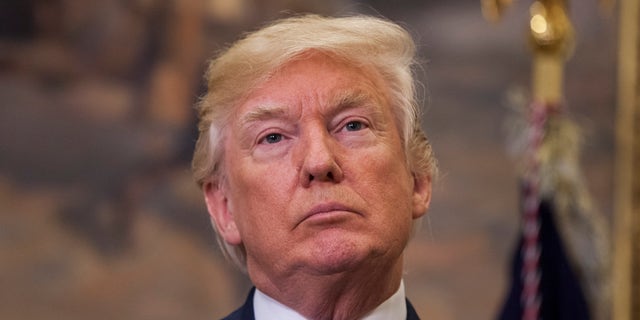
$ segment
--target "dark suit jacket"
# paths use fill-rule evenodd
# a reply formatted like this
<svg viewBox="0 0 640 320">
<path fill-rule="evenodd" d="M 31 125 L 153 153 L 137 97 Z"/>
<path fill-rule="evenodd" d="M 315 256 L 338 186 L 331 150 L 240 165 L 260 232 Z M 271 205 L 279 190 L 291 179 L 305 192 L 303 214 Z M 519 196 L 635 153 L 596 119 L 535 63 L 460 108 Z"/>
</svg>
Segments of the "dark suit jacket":
<svg viewBox="0 0 640 320">
<path fill-rule="evenodd" d="M 223 319 L 224 320 L 255 320 L 253 308 L 253 298 L 255 291 L 254 287 L 250 292 L 243 306 L 238 309 Z M 416 312 L 410 302 L 406 299 L 407 315 L 407 320 L 420 320 Z"/>
</svg>

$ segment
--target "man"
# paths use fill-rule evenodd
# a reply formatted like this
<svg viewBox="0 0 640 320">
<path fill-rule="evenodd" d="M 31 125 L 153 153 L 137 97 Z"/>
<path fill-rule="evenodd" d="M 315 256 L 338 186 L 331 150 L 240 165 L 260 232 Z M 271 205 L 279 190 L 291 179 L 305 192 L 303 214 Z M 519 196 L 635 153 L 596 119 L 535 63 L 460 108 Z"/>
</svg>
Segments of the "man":
<svg viewBox="0 0 640 320">
<path fill-rule="evenodd" d="M 403 254 L 416 220 L 426 213 L 436 167 L 431 148 L 420 127 L 412 74 L 415 46 L 407 32 L 396 24 L 372 17 L 327 18 L 316 16 L 303 16 L 281 20 L 241 39 L 211 62 L 207 73 L 208 91 L 198 106 L 200 133 L 193 160 L 194 174 L 202 189 L 219 242 L 226 255 L 246 272 L 255 286 L 243 307 L 225 319 L 419 319 L 403 293 Z"/>
</svg>

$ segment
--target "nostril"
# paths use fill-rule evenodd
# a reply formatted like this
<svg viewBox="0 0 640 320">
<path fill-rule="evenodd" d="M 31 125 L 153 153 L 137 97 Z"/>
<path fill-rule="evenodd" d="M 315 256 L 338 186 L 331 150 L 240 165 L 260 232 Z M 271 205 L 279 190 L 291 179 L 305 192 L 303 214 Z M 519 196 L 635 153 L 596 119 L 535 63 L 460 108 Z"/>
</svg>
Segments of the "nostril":
<svg viewBox="0 0 640 320">
<path fill-rule="evenodd" d="M 328 172 L 327 175 L 327 179 L 330 180 L 334 180 L 333 178 L 333 174 L 332 172 Z"/>
<path fill-rule="evenodd" d="M 309 181 L 313 181 L 314 180 L 314 176 L 313 175 L 309 175 Z"/>
</svg>

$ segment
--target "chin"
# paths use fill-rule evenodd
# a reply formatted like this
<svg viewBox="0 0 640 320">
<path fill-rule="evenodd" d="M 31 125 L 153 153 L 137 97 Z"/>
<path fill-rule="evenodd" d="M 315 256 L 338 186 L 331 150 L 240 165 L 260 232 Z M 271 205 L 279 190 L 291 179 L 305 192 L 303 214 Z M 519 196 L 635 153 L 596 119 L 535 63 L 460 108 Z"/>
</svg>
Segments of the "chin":
<svg viewBox="0 0 640 320">
<path fill-rule="evenodd" d="M 354 239 L 334 239 L 323 240 L 316 244 L 316 246 L 309 251 L 308 262 L 309 269 L 313 270 L 320 275 L 327 275 L 347 272 L 362 268 L 362 264 L 373 263 L 382 257 L 381 252 L 387 251 L 381 248 L 378 248 L 367 243 L 361 243 Z"/>
</svg>

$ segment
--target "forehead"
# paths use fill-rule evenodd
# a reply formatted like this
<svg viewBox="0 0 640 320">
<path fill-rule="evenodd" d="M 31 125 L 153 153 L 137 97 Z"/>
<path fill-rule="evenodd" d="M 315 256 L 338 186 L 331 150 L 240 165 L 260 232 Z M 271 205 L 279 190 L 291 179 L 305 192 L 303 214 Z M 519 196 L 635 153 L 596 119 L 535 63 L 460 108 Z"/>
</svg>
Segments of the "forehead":
<svg viewBox="0 0 640 320">
<path fill-rule="evenodd" d="M 284 107 L 288 108 L 297 107 L 310 103 L 328 107 L 345 101 L 341 100 L 368 100 L 381 106 L 387 104 L 387 89 L 380 74 L 373 67 L 361 67 L 323 53 L 313 52 L 297 58 L 284 64 L 278 69 L 266 80 L 253 89 L 243 103 L 236 109 L 237 113 L 242 114 L 257 106 L 268 107 L 275 103 L 279 107 Z"/>
</svg>

